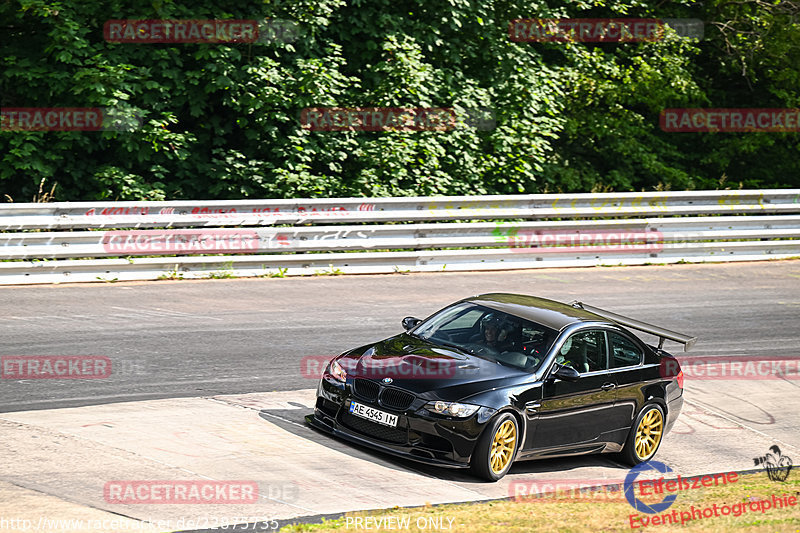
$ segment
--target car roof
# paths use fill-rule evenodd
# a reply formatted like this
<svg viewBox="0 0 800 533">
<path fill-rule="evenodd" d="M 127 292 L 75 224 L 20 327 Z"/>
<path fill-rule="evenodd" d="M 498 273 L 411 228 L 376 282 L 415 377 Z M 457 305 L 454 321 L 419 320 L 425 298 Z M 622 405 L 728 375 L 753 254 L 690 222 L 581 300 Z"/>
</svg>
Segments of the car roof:
<svg viewBox="0 0 800 533">
<path fill-rule="evenodd" d="M 594 313 L 563 303 L 548 299 L 525 295 L 506 293 L 488 293 L 464 299 L 463 301 L 473 302 L 489 308 L 504 312 L 529 320 L 556 330 L 560 330 L 565 327 L 574 323 L 587 321 L 609 323 L 608 320 Z"/>
</svg>

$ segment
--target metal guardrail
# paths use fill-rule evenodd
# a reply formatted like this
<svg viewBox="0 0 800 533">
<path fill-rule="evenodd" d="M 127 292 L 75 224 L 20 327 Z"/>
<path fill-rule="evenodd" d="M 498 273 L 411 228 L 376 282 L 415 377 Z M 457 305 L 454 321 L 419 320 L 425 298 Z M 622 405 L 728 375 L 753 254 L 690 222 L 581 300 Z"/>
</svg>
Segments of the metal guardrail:
<svg viewBox="0 0 800 533">
<path fill-rule="evenodd" d="M 595 218 L 602 217 L 700 215 L 741 213 L 756 214 L 800 213 L 800 189 L 781 190 L 691 191 L 670 192 L 491 196 L 362 198 L 240 201 L 90 202 L 38 204 L 0 204 L 0 229 L 6 230 L 83 228 L 140 227 L 182 227 L 373 222 L 450 220 L 499 219 Z"/>
<path fill-rule="evenodd" d="M 402 198 L 359 198 L 243 201 L 0 204 L 0 271 L 0 284 L 72 282 L 182 278 L 297 275 L 506 269 L 571 266 L 775 259 L 800 256 L 800 189 L 743 191 L 691 191 L 667 193 L 628 193 Z"/>
<path fill-rule="evenodd" d="M 691 240 L 800 238 L 800 215 L 733 217 L 652 218 L 635 220 L 550 221 L 509 223 L 501 222 L 448 223 L 290 227 L 259 227 L 247 232 L 238 231 L 237 235 L 247 235 L 257 242 L 246 251 L 263 253 L 313 251 L 338 251 L 392 249 L 434 249 L 438 248 L 523 246 L 528 235 L 547 232 L 563 233 L 631 231 L 656 233 L 660 242 L 677 242 Z M 130 236 L 154 239 L 179 233 L 174 230 L 141 230 L 135 232 L 111 231 L 38 232 L 34 233 L 0 233 L 0 259 L 29 259 L 83 257 L 106 257 L 124 255 L 153 255 L 153 248 L 138 250 L 134 246 L 124 247 L 125 239 Z M 204 231 L 182 230 L 184 235 L 202 235 Z"/>
</svg>

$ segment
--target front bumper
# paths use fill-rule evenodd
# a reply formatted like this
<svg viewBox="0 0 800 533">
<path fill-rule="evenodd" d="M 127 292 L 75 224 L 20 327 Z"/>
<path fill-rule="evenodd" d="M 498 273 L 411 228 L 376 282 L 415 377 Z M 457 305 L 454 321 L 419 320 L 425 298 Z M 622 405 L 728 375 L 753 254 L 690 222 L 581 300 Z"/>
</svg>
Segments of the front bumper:
<svg viewBox="0 0 800 533">
<path fill-rule="evenodd" d="M 427 400 L 417 397 L 408 409 L 402 411 L 392 410 L 354 394 L 351 379 L 345 384 L 324 376 L 320 382 L 314 414 L 306 416 L 306 421 L 310 426 L 348 441 L 409 460 L 446 468 L 468 468 L 476 442 L 495 410 L 483 407 L 475 414 L 465 419 L 457 419 L 433 414 L 423 408 Z M 398 415 L 397 428 L 391 428 L 349 414 L 349 404 L 351 400 Z"/>
<path fill-rule="evenodd" d="M 306 422 L 311 426 L 327 433 L 351 442 L 402 458 L 436 466 L 451 468 L 468 468 L 470 463 L 462 463 L 434 457 L 423 457 L 412 453 L 413 448 L 409 448 L 403 449 L 397 446 L 389 445 L 368 439 L 358 434 L 340 426 L 331 426 L 320 420 L 315 414 L 305 416 Z"/>
</svg>

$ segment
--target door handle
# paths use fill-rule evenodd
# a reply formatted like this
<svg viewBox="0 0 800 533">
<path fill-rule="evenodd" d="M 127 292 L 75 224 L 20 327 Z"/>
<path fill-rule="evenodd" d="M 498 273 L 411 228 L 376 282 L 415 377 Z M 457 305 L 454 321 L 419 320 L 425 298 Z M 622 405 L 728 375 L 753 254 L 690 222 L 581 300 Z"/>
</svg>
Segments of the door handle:
<svg viewBox="0 0 800 533">
<path fill-rule="evenodd" d="M 601 388 L 604 391 L 608 391 L 613 389 L 617 386 L 615 384 L 611 383 L 606 383 L 602 385 Z"/>
</svg>

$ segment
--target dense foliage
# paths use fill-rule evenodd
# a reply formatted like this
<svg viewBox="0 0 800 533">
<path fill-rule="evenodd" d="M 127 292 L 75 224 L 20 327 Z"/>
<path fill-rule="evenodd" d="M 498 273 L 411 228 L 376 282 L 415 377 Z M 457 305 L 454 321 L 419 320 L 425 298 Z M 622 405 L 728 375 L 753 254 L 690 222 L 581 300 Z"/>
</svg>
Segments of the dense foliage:
<svg viewBox="0 0 800 533">
<path fill-rule="evenodd" d="M 101 107 L 136 110 L 145 120 L 135 131 L 69 132 L 0 132 L 0 196 L 21 203 L 56 184 L 56 200 L 215 199 L 336 196 L 462 194 L 798 186 L 800 136 L 796 133 L 667 133 L 659 128 L 659 110 L 671 107 L 800 108 L 800 4 L 782 1 L 684 0 L 668 3 L 651 0 L 592 1 L 442 0 L 197 0 L 192 2 L 111 0 L 0 0 L 0 55 L 0 107 Z M 656 43 L 528 43 L 509 40 L 508 25 L 513 18 L 611 17 L 698 18 L 705 22 L 705 39 L 697 41 L 671 34 Z M 244 44 L 123 44 L 106 42 L 102 28 L 107 19 L 284 19 L 298 23 L 299 33 L 291 38 Z M 310 131 L 301 127 L 300 110 L 315 106 L 453 107 L 458 111 L 487 107 L 496 111 L 495 129 L 460 127 L 449 131 L 345 132 Z"/>
</svg>

